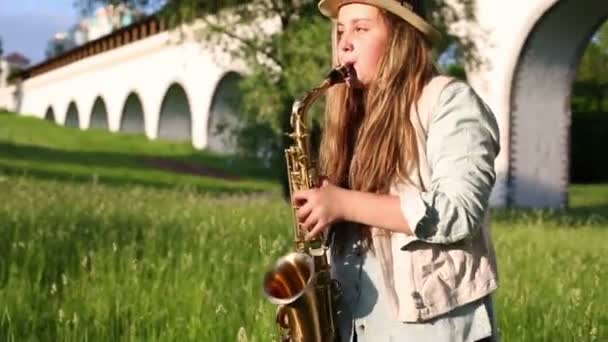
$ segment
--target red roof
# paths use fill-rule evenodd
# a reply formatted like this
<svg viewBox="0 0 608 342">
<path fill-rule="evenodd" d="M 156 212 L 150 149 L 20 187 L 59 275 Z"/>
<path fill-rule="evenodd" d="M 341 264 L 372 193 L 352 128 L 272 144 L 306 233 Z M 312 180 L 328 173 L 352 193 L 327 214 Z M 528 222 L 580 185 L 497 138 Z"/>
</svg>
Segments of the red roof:
<svg viewBox="0 0 608 342">
<path fill-rule="evenodd" d="M 4 56 L 3 59 L 7 61 L 9 63 L 19 65 L 29 65 L 30 61 L 29 59 L 22 55 L 16 52 L 14 52 Z"/>
</svg>

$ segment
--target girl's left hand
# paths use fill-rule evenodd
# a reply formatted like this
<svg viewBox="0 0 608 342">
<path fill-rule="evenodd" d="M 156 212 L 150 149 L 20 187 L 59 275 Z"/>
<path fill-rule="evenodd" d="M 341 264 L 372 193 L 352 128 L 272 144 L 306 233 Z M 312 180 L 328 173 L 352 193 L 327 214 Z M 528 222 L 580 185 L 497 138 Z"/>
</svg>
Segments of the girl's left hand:
<svg viewBox="0 0 608 342">
<path fill-rule="evenodd" d="M 336 186 L 324 179 L 320 187 L 312 189 L 296 191 L 293 195 L 293 201 L 295 206 L 299 207 L 297 210 L 297 218 L 304 230 L 308 231 L 305 238 L 310 239 L 325 231 L 332 223 L 344 219 L 344 204 L 343 195 L 347 190 Z"/>
</svg>

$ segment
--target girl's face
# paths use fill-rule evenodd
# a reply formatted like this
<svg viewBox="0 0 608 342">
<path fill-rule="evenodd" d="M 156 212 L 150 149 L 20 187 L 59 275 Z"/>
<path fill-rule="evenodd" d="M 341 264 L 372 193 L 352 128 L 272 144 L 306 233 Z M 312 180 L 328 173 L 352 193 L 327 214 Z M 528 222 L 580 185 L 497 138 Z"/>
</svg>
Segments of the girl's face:
<svg viewBox="0 0 608 342">
<path fill-rule="evenodd" d="M 353 74 L 346 80 L 350 86 L 361 87 L 365 87 L 369 85 L 375 77 L 379 62 L 384 53 L 388 40 L 388 30 L 384 19 L 378 8 L 370 5 L 354 3 L 345 5 L 341 7 L 338 14 L 337 35 L 337 51 L 339 63 L 342 65 L 347 64 L 352 65 Z"/>
</svg>

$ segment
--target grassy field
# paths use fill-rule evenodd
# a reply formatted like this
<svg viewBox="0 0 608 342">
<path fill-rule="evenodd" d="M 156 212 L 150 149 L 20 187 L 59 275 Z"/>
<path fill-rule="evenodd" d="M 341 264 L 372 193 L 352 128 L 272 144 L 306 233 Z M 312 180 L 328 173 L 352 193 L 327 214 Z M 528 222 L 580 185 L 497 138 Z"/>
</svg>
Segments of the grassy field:
<svg viewBox="0 0 608 342">
<path fill-rule="evenodd" d="M 12 114 L 0 111 L 0 172 L 11 175 L 29 175 L 36 178 L 121 185 L 144 185 L 158 187 L 192 187 L 204 192 L 241 192 L 278 190 L 269 172 L 252 161 L 241 158 L 219 155 L 195 150 L 189 143 L 176 143 L 164 141 L 150 141 L 142 135 L 122 134 L 98 130 L 81 131 L 77 129 L 61 127 L 47 121 L 29 117 L 17 117 Z"/>
<path fill-rule="evenodd" d="M 279 197 L 274 182 L 253 172 L 232 171 L 226 158 L 203 154 L 199 156 L 186 145 L 170 144 L 106 133 L 43 128 L 29 136 L 25 128 L 20 134 L 5 125 L 43 125 L 47 123 L 0 116 L 0 302 L 0 341 L 270 341 L 275 330 L 273 320 L 275 308 L 262 299 L 260 285 L 265 266 L 290 249 L 290 214 L 287 206 Z M 608 294 L 604 289 L 608 283 L 608 184 L 571 187 L 571 209 L 558 211 L 499 210 L 494 213 L 494 239 L 499 259 L 501 286 L 496 297 L 502 341 L 608 341 Z M 143 154 L 180 159 L 210 165 L 246 180 L 235 181 L 149 170 L 136 162 Z M 43 147 L 58 151 L 108 153 L 112 158 L 122 158 L 120 146 L 128 146 L 129 157 L 120 161 L 128 166 L 112 180 L 113 162 L 94 164 L 95 160 L 67 162 L 60 158 L 47 159 Z M 84 136 L 90 133 L 100 136 L 101 145 L 95 139 Z M 49 139 L 47 130 L 57 135 Z M 158 151 L 147 144 L 158 144 Z M 71 139 L 81 142 L 71 146 Z M 98 173 L 97 181 L 90 175 Z"/>
</svg>

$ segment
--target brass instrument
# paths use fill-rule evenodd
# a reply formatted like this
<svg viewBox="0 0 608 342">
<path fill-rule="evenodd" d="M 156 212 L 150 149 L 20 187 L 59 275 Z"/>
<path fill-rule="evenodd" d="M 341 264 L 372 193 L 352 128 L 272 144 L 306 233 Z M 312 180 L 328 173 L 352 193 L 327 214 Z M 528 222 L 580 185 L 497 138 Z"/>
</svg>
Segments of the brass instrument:
<svg viewBox="0 0 608 342">
<path fill-rule="evenodd" d="M 282 341 L 305 342 L 329 342 L 338 340 L 335 305 L 339 291 L 339 284 L 331 278 L 325 237 L 317 237 L 311 240 L 306 240 L 296 216 L 296 207 L 292 204 L 294 240 L 296 251 L 280 258 L 264 277 L 263 287 L 265 296 L 273 303 L 279 305 L 276 318 Z M 311 159 L 309 131 L 306 122 L 308 112 L 312 104 L 332 86 L 345 81 L 348 76 L 348 70 L 345 65 L 332 70 L 322 83 L 293 104 L 291 119 L 292 132 L 288 135 L 294 140 L 294 144 L 285 151 L 291 196 L 295 191 L 313 188 L 319 186 L 317 171 Z"/>
</svg>

